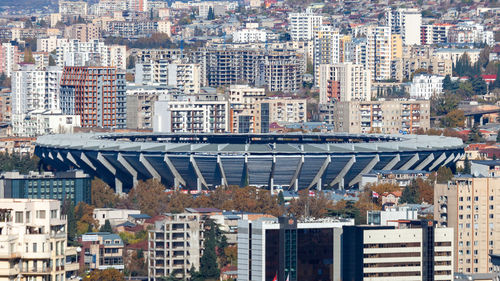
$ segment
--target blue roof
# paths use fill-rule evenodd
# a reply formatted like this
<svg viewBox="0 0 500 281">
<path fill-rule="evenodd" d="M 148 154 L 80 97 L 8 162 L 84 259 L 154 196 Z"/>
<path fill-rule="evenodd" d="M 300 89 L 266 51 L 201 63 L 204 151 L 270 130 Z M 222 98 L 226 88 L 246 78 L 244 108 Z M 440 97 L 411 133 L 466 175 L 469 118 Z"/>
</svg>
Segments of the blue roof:
<svg viewBox="0 0 500 281">
<path fill-rule="evenodd" d="M 137 225 L 128 221 L 125 222 L 117 225 L 117 227 L 121 226 L 126 227 L 133 227 Z"/>
<path fill-rule="evenodd" d="M 422 174 L 429 173 L 428 171 L 420 170 L 373 170 L 370 174 L 380 174 L 384 175 L 391 174 Z"/>
<path fill-rule="evenodd" d="M 474 161 L 470 161 L 473 163 L 482 165 L 495 166 L 499 166 L 500 164 L 500 160 L 472 160 Z"/>
</svg>

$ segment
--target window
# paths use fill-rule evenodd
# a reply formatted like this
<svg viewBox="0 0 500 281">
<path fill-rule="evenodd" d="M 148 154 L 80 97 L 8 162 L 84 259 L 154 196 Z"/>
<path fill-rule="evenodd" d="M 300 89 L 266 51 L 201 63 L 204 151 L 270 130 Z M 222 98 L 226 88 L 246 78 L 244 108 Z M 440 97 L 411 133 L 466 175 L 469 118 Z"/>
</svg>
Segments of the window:
<svg viewBox="0 0 500 281">
<path fill-rule="evenodd" d="M 15 223 L 23 223 L 23 212 L 17 212 L 16 210 L 15 215 Z"/>
<path fill-rule="evenodd" d="M 26 213 L 26 223 L 30 223 L 30 217 L 31 213 L 32 212 L 28 211 Z"/>
<path fill-rule="evenodd" d="M 57 217 L 57 210 L 51 210 L 51 219 L 56 219 Z"/>
<path fill-rule="evenodd" d="M 33 243 L 32 247 L 33 245 L 33 253 L 36 253 L 37 251 L 37 243 Z"/>
<path fill-rule="evenodd" d="M 45 212 L 46 214 L 45 210 L 38 210 L 37 212 L 36 210 L 36 215 L 38 219 L 45 219 L 45 214 L 46 216 Z"/>
</svg>

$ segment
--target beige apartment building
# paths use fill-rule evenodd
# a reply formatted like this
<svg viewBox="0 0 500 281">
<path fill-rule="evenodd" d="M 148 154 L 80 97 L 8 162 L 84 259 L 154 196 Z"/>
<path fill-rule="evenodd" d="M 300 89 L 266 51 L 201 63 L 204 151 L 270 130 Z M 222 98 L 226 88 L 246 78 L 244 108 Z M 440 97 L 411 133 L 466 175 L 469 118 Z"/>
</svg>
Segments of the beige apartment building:
<svg viewBox="0 0 500 281">
<path fill-rule="evenodd" d="M 334 128 L 334 132 L 361 133 L 378 133 L 391 134 L 406 133 L 410 134 L 414 133 L 419 129 L 426 130 L 430 128 L 430 102 L 423 100 L 379 100 L 377 101 L 357 101 L 339 102 L 335 104 L 335 109 L 333 114 Z"/>
<path fill-rule="evenodd" d="M 330 102 L 359 100 L 360 101 L 371 101 L 371 78 L 370 71 L 365 69 L 363 65 L 346 62 L 347 63 L 331 64 L 324 64 L 319 66 L 319 84 L 320 92 L 319 101 L 321 104 Z"/>
<path fill-rule="evenodd" d="M 172 275 L 177 278 L 189 276 L 191 268 L 199 271 L 200 263 L 200 258 L 203 247 L 203 237 L 204 225 L 202 220 L 200 214 L 184 213 L 178 214 L 168 214 L 165 219 L 155 223 L 154 229 L 148 231 L 148 280 L 159 280 L 163 277 Z"/>
<path fill-rule="evenodd" d="M 455 177 L 446 184 L 437 184 L 434 189 L 434 218 L 440 226 L 450 227 L 454 229 L 455 243 L 454 251 L 455 255 L 455 272 L 459 272 L 467 274 L 482 273 L 487 273 L 492 271 L 492 266 L 489 255 L 500 252 L 500 229 L 496 229 L 500 223 L 500 178 L 484 177 L 473 178 L 471 177 Z"/>
<path fill-rule="evenodd" d="M 77 263 L 67 262 L 67 254 L 75 255 L 74 249 L 67 247 L 66 217 L 61 214 L 59 201 L 44 199 L 0 199 L 0 280 L 39 281 L 65 281 L 67 274 L 76 274 L 79 268 Z"/>
</svg>

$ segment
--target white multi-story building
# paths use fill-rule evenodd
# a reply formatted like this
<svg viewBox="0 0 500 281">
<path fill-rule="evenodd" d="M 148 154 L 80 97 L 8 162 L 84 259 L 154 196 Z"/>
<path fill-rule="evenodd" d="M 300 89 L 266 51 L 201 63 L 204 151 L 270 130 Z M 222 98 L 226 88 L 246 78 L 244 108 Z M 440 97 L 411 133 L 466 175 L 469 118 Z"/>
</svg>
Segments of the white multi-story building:
<svg viewBox="0 0 500 281">
<path fill-rule="evenodd" d="M 371 78 L 370 71 L 365 69 L 364 65 L 354 64 L 350 62 L 345 63 L 320 65 L 319 83 L 320 93 L 319 99 L 320 103 L 326 103 L 338 101 L 351 101 L 355 100 L 362 101 L 371 101 Z"/>
<path fill-rule="evenodd" d="M 23 69 L 13 73 L 11 84 L 12 84 L 12 114 L 25 114 L 34 110 L 49 110 L 51 111 L 60 109 L 60 95 L 59 91 L 60 87 L 59 83 L 62 75 L 62 69 L 58 67 L 50 67 L 45 71 L 35 70 L 34 65 L 24 65 Z"/>
<path fill-rule="evenodd" d="M 56 65 L 61 67 L 68 66 L 86 66 L 90 64 L 101 66 L 112 66 L 121 69 L 126 69 L 126 47 L 121 45 L 113 45 L 109 46 L 98 40 L 92 40 L 88 42 L 80 42 L 79 40 L 73 39 L 61 44 L 62 45 L 56 47 Z"/>
<path fill-rule="evenodd" d="M 397 34 L 401 34 L 403 41 L 404 45 L 420 45 L 421 43 L 420 35 L 422 18 L 420 10 L 415 8 L 398 8 L 400 9 L 391 10 L 387 11 L 386 16 L 387 25 L 391 27 L 392 33 Z"/>
<path fill-rule="evenodd" d="M 320 65 L 325 64 L 334 64 L 340 62 L 340 56 L 339 43 L 340 35 L 339 30 L 330 26 L 320 26 L 314 30 L 314 67 L 315 79 L 316 85 L 318 85 L 319 77 L 319 69 Z"/>
<path fill-rule="evenodd" d="M 65 281 L 68 272 L 77 272 L 79 268 L 78 263 L 68 263 L 66 257 L 71 252 L 76 255 L 74 248 L 67 248 L 67 226 L 66 217 L 61 214 L 60 202 L 56 200 L 40 199 L 0 199 L 0 227 L 1 231 L 0 238 L 0 279 L 5 280 L 54 280 Z"/>
<path fill-rule="evenodd" d="M 87 2 L 83 1 L 61 1 L 63 0 L 59 1 L 59 13 L 62 15 L 80 15 L 84 16 L 87 15 L 88 10 L 88 6 Z"/>
<path fill-rule="evenodd" d="M 314 30 L 322 25 L 323 20 L 323 16 L 308 12 L 304 13 L 289 13 L 289 22 L 291 37 L 293 41 L 308 41 L 313 39 L 314 35 Z"/>
<path fill-rule="evenodd" d="M 68 44 L 68 39 L 66 38 L 59 38 L 56 36 L 50 36 L 46 38 L 37 38 L 37 51 L 40 52 L 50 52 L 54 51 L 58 47 Z"/>
<path fill-rule="evenodd" d="M 391 78 L 391 70 L 392 52 L 391 43 L 392 39 L 391 32 L 391 28 L 386 26 L 372 26 L 367 28 L 367 34 L 366 63 L 367 63 L 366 67 L 370 72 L 372 76 L 372 80 L 387 80 Z"/>
<path fill-rule="evenodd" d="M 421 45 L 429 45 L 443 43 L 448 43 L 448 35 L 450 28 L 454 25 L 445 23 L 437 23 L 429 25 L 422 25 L 420 35 L 421 33 Z"/>
<path fill-rule="evenodd" d="M 75 127 L 80 127 L 80 115 L 70 115 L 62 114 L 60 110 L 56 111 L 49 111 L 38 109 L 25 114 L 12 114 L 12 131 L 14 136 L 23 137 L 35 137 L 47 134 L 72 134 Z"/>
<path fill-rule="evenodd" d="M 93 211 L 93 218 L 98 221 L 99 225 L 102 226 L 105 224 L 106 220 L 108 220 L 112 226 L 120 224 L 128 220 L 129 215 L 137 215 L 141 213 L 140 210 L 121 209 L 111 208 L 95 208 Z"/>
<path fill-rule="evenodd" d="M 394 226 L 398 226 L 398 221 L 403 220 L 418 220 L 418 209 L 411 209 L 405 205 L 400 207 L 391 207 L 384 210 L 375 210 L 367 211 L 367 224 L 369 225 Z"/>
<path fill-rule="evenodd" d="M 200 266 L 200 259 L 203 248 L 203 239 L 204 223 L 199 214 L 187 213 L 182 213 L 178 214 L 168 214 L 165 219 L 155 222 L 154 229 L 148 231 L 148 280 L 161 280 L 166 276 L 172 276 L 186 278 L 189 274 L 191 269 L 199 270 Z"/>
<path fill-rule="evenodd" d="M 484 43 L 492 47 L 495 43 L 493 31 L 489 31 L 485 30 L 484 26 L 475 22 L 471 21 L 464 21 L 466 22 L 461 22 L 451 28 L 449 32 L 449 42 L 456 43 Z"/>
<path fill-rule="evenodd" d="M 226 132 L 229 128 L 229 102 L 218 96 L 208 95 L 184 95 L 176 98 L 169 96 L 160 96 L 158 101 L 155 102 L 154 108 L 153 131 L 158 132 L 171 132 L 175 133 L 180 132 L 207 133 L 219 133 Z"/>
<path fill-rule="evenodd" d="M 201 78 L 200 76 L 201 68 L 199 64 L 188 64 L 172 62 L 169 60 L 153 60 L 136 65 L 135 83 L 139 85 L 149 85 L 172 86 L 177 88 L 182 92 L 186 94 L 197 94 L 200 92 Z"/>
<path fill-rule="evenodd" d="M 236 43 L 245 43 L 262 42 L 266 42 L 267 38 L 267 32 L 264 30 L 254 29 L 249 29 L 247 28 L 233 32 L 233 42 Z"/>
<path fill-rule="evenodd" d="M 0 46 L 0 73 L 4 73 L 7 77 L 11 77 L 13 71 L 15 71 L 18 67 L 19 59 L 18 48 L 10 43 L 2 43 Z"/>
<path fill-rule="evenodd" d="M 440 95 L 443 91 L 443 83 L 444 77 L 435 75 L 424 74 L 420 74 L 414 76 L 412 83 L 410 87 L 410 97 L 417 99 L 423 99 L 427 100 L 434 96 Z"/>
</svg>

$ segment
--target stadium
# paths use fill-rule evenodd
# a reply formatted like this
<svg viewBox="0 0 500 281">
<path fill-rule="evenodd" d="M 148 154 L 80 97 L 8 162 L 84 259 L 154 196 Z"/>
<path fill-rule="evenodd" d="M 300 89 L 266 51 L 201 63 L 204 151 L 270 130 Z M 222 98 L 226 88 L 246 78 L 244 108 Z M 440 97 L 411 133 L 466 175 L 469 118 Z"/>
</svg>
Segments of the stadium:
<svg viewBox="0 0 500 281">
<path fill-rule="evenodd" d="M 440 167 L 453 165 L 464 153 L 464 146 L 461 139 L 441 136 L 411 135 L 391 135 L 326 133 L 292 134 L 197 134 L 183 133 L 179 134 L 145 133 L 87 133 L 67 135 L 47 135 L 39 137 L 36 144 L 35 153 L 49 169 L 57 170 L 80 169 L 103 180 L 119 192 L 128 192 L 137 181 L 157 178 L 168 187 L 179 187 L 192 190 L 210 190 L 222 185 L 255 186 L 263 188 L 278 188 L 297 190 L 311 188 L 320 189 L 345 189 L 358 187 L 362 174 L 375 170 L 421 170 L 434 171 Z"/>
</svg>

